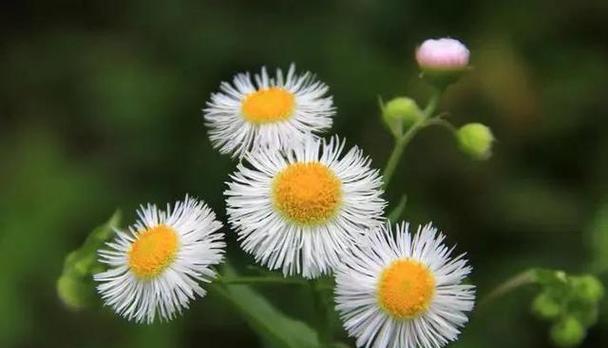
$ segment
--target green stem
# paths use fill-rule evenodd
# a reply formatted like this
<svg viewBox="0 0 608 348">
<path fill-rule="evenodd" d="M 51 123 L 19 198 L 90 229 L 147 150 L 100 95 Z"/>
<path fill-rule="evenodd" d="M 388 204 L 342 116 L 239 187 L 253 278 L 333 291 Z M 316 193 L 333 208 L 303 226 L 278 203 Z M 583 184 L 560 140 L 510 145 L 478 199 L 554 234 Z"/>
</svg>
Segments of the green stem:
<svg viewBox="0 0 608 348">
<path fill-rule="evenodd" d="M 432 124 L 438 124 L 435 119 L 432 118 L 437 106 L 441 94 L 441 90 L 435 90 L 424 110 L 424 118 L 414 124 L 401 136 L 396 140 L 395 145 L 384 169 L 383 174 L 384 181 L 383 188 L 387 188 L 398 165 L 401 158 L 406 147 L 420 130 Z"/>
<path fill-rule="evenodd" d="M 445 128 L 454 133 L 458 131 L 456 127 L 451 123 L 440 116 L 437 116 L 437 117 L 429 119 L 425 122 L 425 127 L 432 126 L 440 126 Z"/>
<path fill-rule="evenodd" d="M 217 280 L 223 284 L 237 285 L 240 284 L 285 284 L 300 285 L 304 285 L 307 283 L 303 280 L 299 279 L 284 278 L 278 277 L 255 277 L 221 277 Z"/>
<path fill-rule="evenodd" d="M 313 300 L 316 316 L 317 329 L 318 331 L 320 341 L 323 345 L 323 347 L 330 347 L 332 340 L 332 332 L 331 321 L 329 315 L 329 309 L 324 292 L 325 287 L 323 285 L 320 280 L 309 280 L 309 284 Z"/>
<path fill-rule="evenodd" d="M 534 275 L 534 270 L 527 270 L 512 277 L 500 284 L 484 297 L 480 300 L 478 306 L 480 309 L 485 307 L 489 304 L 495 300 L 520 287 L 526 285 L 534 283 L 536 279 Z"/>
<path fill-rule="evenodd" d="M 384 169 L 383 174 L 384 181 L 383 186 L 385 190 L 388 186 L 396 168 L 408 143 L 413 139 L 416 134 L 421 128 L 423 121 L 418 122 L 408 129 L 405 134 L 398 138 L 396 142 L 392 152 Z"/>
<path fill-rule="evenodd" d="M 428 102 L 427 105 L 424 110 L 424 115 L 425 113 L 426 118 L 430 118 L 433 114 L 434 113 L 437 106 L 442 93 L 442 91 L 438 89 L 435 89 Z"/>
<path fill-rule="evenodd" d="M 398 203 L 391 211 L 388 216 L 388 220 L 392 223 L 394 223 L 398 221 L 402 214 L 405 208 L 407 201 L 407 197 L 404 193 Z"/>
</svg>

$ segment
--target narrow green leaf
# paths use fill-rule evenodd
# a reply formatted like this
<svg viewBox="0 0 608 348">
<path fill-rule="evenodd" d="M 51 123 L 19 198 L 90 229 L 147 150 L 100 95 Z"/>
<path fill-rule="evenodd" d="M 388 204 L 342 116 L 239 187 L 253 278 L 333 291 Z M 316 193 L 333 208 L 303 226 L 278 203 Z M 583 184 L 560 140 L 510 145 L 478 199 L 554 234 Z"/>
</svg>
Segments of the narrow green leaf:
<svg viewBox="0 0 608 348">
<path fill-rule="evenodd" d="M 69 253 L 66 257 L 62 273 L 57 282 L 57 290 L 59 298 L 70 308 L 76 310 L 84 308 L 94 303 L 96 299 L 93 279 L 91 275 L 104 269 L 97 261 L 97 250 L 113 235 L 113 229 L 118 226 L 120 219 L 120 214 L 117 210 L 107 222 L 93 230 L 87 237 L 81 246 L 77 249 Z"/>
<path fill-rule="evenodd" d="M 246 285 L 225 285 L 223 286 L 215 284 L 213 288 L 216 292 L 226 299 L 248 322 L 252 328 L 264 339 L 274 347 L 289 348 L 317 348 L 321 346 L 317 332 L 305 323 L 294 319 L 282 313 L 262 296 Z M 223 273 L 227 276 L 234 277 L 238 276 L 235 271 L 226 266 Z"/>
</svg>

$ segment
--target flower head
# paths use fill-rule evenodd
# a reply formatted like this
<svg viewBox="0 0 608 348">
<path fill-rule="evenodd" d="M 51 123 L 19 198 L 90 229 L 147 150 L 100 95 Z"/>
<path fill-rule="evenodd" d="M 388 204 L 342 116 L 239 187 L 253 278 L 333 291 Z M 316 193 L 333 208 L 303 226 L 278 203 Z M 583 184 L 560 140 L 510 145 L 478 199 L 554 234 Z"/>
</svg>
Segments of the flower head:
<svg viewBox="0 0 608 348">
<path fill-rule="evenodd" d="M 269 147 L 275 149 L 285 149 L 302 141 L 309 136 L 320 133 L 330 128 L 335 110 L 331 96 L 327 96 L 328 87 L 323 83 L 315 80 L 313 75 L 308 72 L 297 75 L 295 70 L 293 63 L 285 76 L 279 68 L 274 77 L 270 77 L 265 68 L 252 78 L 249 73 L 235 75 L 232 85 L 224 81 L 220 86 L 220 92 L 213 94 L 204 111 L 204 116 L 212 144 L 222 152 L 241 157 L 249 150 L 255 150 L 261 147 Z"/>
<path fill-rule="evenodd" d="M 385 202 L 381 197 L 381 178 L 377 170 L 370 169 L 370 162 L 356 146 L 342 156 L 344 144 L 335 137 L 328 141 L 310 138 L 302 144 L 284 152 L 269 149 L 247 154 L 232 176 L 225 193 L 230 224 L 237 230 L 243 249 L 255 256 L 256 260 L 272 269 L 281 268 L 285 275 L 299 274 L 310 279 L 329 272 L 341 261 L 344 254 L 363 231 L 381 223 Z"/>
<path fill-rule="evenodd" d="M 215 214 L 202 202 L 186 197 L 184 201 L 176 202 L 172 208 L 169 204 L 164 212 L 153 205 L 142 206 L 138 212 L 139 220 L 126 231 L 118 231 L 114 240 L 107 244 L 109 249 L 99 250 L 100 261 L 110 267 L 107 271 L 96 274 L 94 278 L 99 284 L 97 288 L 105 303 L 113 308 L 117 313 L 130 320 L 151 323 L 157 314 L 164 320 L 169 320 L 189 306 L 189 302 L 197 295 L 203 297 L 206 292 L 197 282 L 209 282 L 216 276 L 211 266 L 221 263 L 223 259 L 224 247 L 223 234 L 216 232 L 223 225 L 215 219 Z"/>
<path fill-rule="evenodd" d="M 423 71 L 446 71 L 463 70 L 468 66 L 470 53 L 466 46 L 457 40 L 448 38 L 443 38 L 439 39 L 429 39 L 423 42 L 416 51 L 416 59 L 418 64 Z"/>
<path fill-rule="evenodd" d="M 391 225 L 387 224 L 369 232 L 351 253 L 344 256 L 342 264 L 336 271 L 336 307 L 349 334 L 357 338 L 357 346 L 382 348 L 386 347 L 403 348 L 429 347 L 438 348 L 457 338 L 460 329 L 468 320 L 464 313 L 472 310 L 474 302 L 474 286 L 461 284 L 463 279 L 470 273 L 471 269 L 461 255 L 454 258 L 449 257 L 452 250 L 443 245 L 444 237 L 430 224 L 419 228 L 414 237 L 408 232 L 409 224 L 398 224 L 394 234 Z"/>
</svg>

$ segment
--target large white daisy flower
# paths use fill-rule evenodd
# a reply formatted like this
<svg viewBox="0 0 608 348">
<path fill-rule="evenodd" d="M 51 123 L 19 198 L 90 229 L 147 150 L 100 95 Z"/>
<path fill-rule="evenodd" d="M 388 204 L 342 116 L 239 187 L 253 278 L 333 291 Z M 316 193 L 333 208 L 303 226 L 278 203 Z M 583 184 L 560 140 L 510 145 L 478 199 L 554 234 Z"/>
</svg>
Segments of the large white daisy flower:
<svg viewBox="0 0 608 348">
<path fill-rule="evenodd" d="M 262 68 L 261 73 L 251 77 L 248 72 L 235 75 L 232 84 L 223 81 L 220 86 L 220 92 L 212 94 L 211 99 L 204 110 L 204 116 L 212 144 L 223 153 L 229 153 L 236 157 L 241 157 L 246 151 L 263 147 L 269 147 L 275 149 L 285 149 L 313 134 L 318 134 L 330 128 L 335 110 L 331 96 L 325 96 L 329 88 L 323 83 L 315 80 L 314 76 L 308 72 L 297 75 L 293 63 L 285 76 L 279 68 L 274 77 L 270 77 L 265 68 Z"/>
<path fill-rule="evenodd" d="M 98 251 L 100 261 L 110 267 L 107 271 L 97 274 L 93 277 L 99 284 L 97 288 L 107 306 L 111 306 L 115 312 L 129 320 L 152 323 L 158 313 L 162 320 L 169 320 L 189 306 L 189 302 L 197 295 L 203 297 L 206 291 L 200 286 L 200 282 L 210 282 L 216 275 L 211 266 L 218 264 L 223 260 L 224 249 L 223 234 L 216 231 L 222 227 L 221 223 L 215 219 L 215 214 L 201 201 L 186 197 L 184 201 L 176 202 L 172 208 L 169 204 L 164 212 L 153 205 L 141 206 L 138 212 L 139 220 L 126 231 L 118 231 L 113 241 L 107 243 L 108 249 Z"/>
<path fill-rule="evenodd" d="M 243 250 L 254 255 L 256 261 L 273 269 L 281 268 L 285 275 L 299 274 L 307 278 L 313 278 L 328 273 L 339 263 L 348 249 L 364 230 L 381 224 L 385 202 L 381 197 L 381 178 L 378 171 L 370 168 L 370 159 L 364 156 L 359 148 L 353 147 L 343 157 L 344 142 L 335 137 L 328 141 L 310 138 L 302 144 L 284 152 L 269 149 L 247 154 L 232 176 L 225 193 L 230 224 L 237 230 Z"/>
<path fill-rule="evenodd" d="M 415 348 L 419 347 L 438 348 L 457 338 L 460 329 L 468 320 L 466 313 L 474 309 L 474 286 L 462 284 L 463 279 L 472 271 L 463 254 L 452 258 L 450 249 L 443 244 L 444 236 L 430 224 L 419 228 L 413 237 L 408 231 L 409 224 L 397 225 L 394 235 L 389 223 L 365 236 L 351 254 L 344 255 L 342 265 L 336 270 L 336 307 L 349 334 L 356 338 L 357 347 L 392 348 Z"/>
</svg>

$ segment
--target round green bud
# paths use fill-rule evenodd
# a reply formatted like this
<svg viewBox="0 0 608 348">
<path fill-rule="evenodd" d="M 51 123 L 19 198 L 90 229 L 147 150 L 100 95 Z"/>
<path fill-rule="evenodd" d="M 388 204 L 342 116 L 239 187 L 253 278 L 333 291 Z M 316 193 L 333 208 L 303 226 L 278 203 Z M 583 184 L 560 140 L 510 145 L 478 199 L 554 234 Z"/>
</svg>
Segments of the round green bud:
<svg viewBox="0 0 608 348">
<path fill-rule="evenodd" d="M 457 139 L 461 150 L 466 154 L 477 160 L 483 160 L 487 159 L 491 156 L 492 144 L 494 140 L 494 137 L 490 129 L 486 126 L 480 123 L 470 123 L 461 127 L 457 132 Z"/>
<path fill-rule="evenodd" d="M 583 300 L 591 302 L 597 302 L 603 297 L 604 293 L 604 288 L 602 283 L 595 277 L 591 275 L 583 275 L 585 276 L 574 277 L 570 277 L 577 297 Z"/>
<path fill-rule="evenodd" d="M 584 338 L 586 333 L 584 327 L 579 321 L 572 317 L 565 317 L 565 318 L 554 324 L 551 329 L 550 334 L 552 340 L 557 346 L 567 348 L 576 346 L 580 344 Z"/>
<path fill-rule="evenodd" d="M 411 127 L 415 123 L 423 119 L 424 117 L 424 113 L 413 99 L 405 97 L 398 97 L 391 100 L 384 105 L 382 112 L 384 121 L 387 125 L 394 135 L 400 135 L 404 129 Z"/>
<path fill-rule="evenodd" d="M 532 304 L 532 311 L 537 315 L 542 318 L 549 319 L 553 319 L 559 316 L 561 312 L 561 307 L 559 303 L 553 298 L 546 293 L 540 293 L 534 300 Z"/>
</svg>

